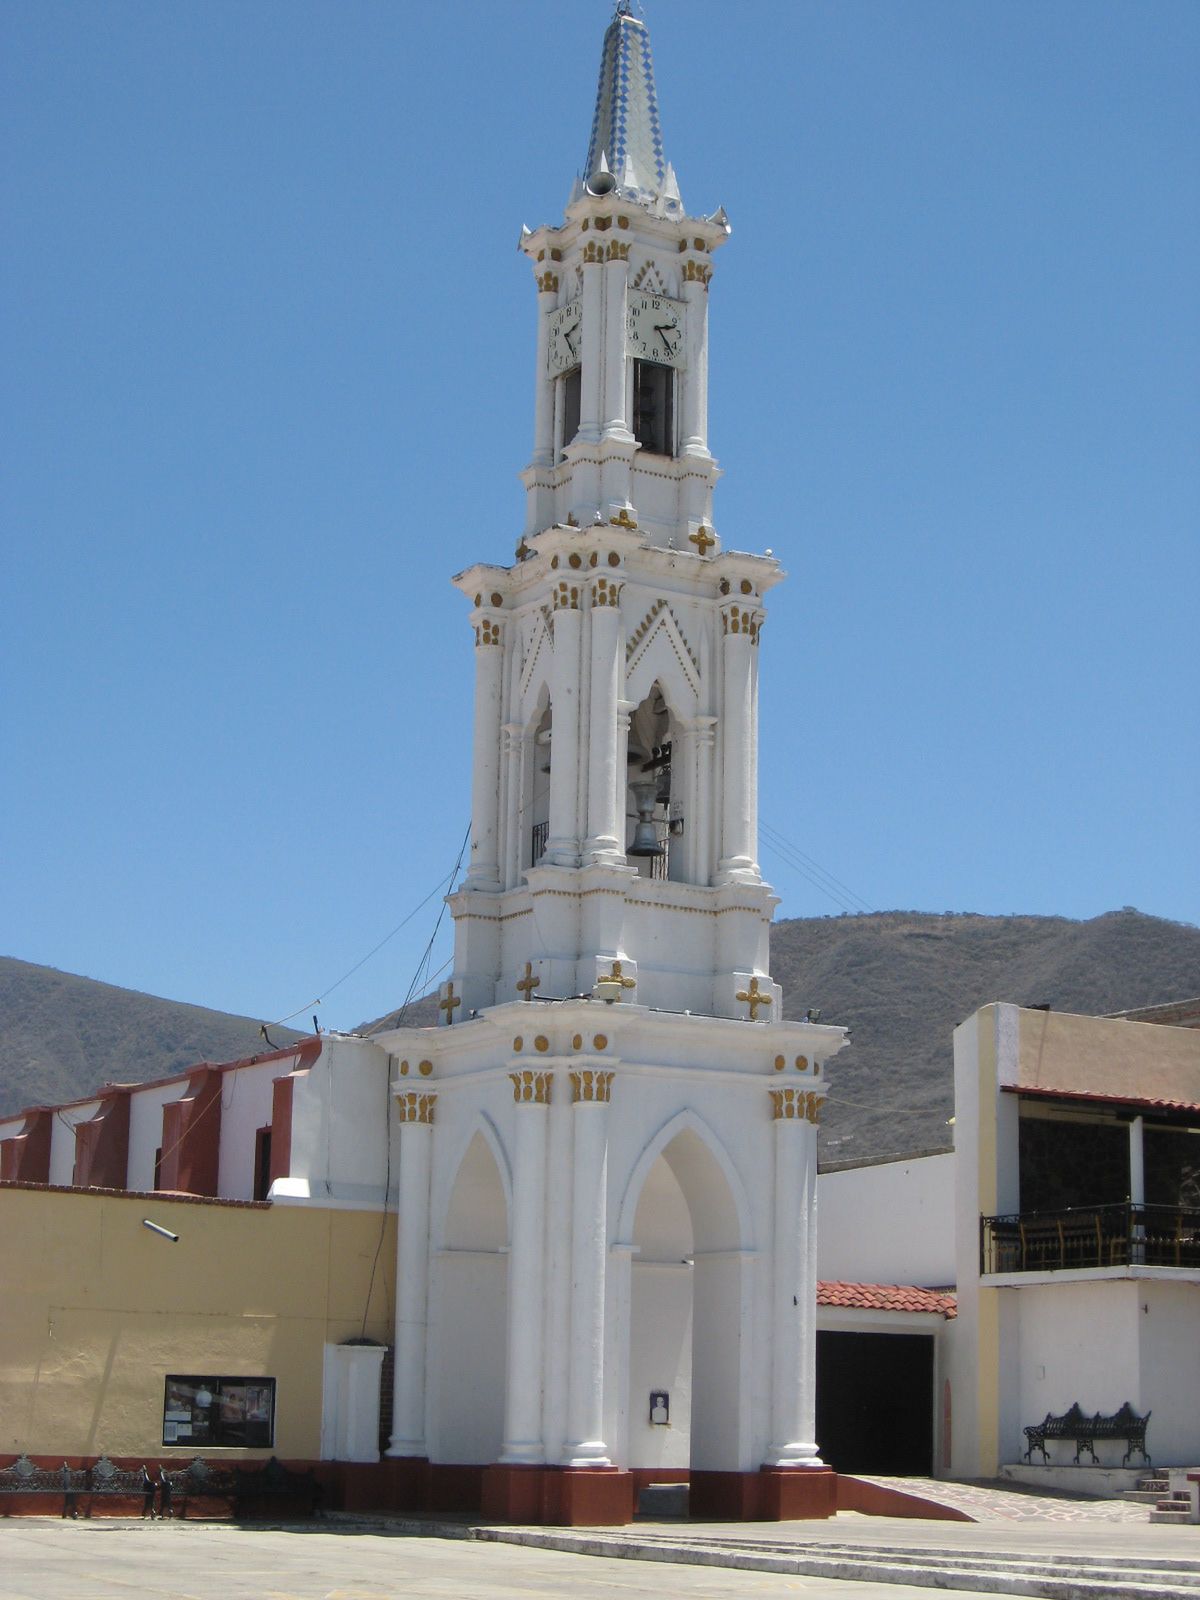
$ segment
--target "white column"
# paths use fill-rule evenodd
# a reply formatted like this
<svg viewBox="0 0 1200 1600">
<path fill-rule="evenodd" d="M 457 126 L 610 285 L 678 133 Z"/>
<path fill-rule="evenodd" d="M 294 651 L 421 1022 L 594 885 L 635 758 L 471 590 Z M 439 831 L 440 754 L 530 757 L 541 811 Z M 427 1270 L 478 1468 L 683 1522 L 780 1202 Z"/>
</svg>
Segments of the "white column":
<svg viewBox="0 0 1200 1600">
<path fill-rule="evenodd" d="M 511 1232 L 508 1271 L 508 1334 L 504 1440 L 500 1460 L 508 1465 L 543 1462 L 542 1399 L 545 1203 L 547 1118 L 552 1074 L 527 1070 L 511 1073 L 516 1101 Z"/>
<path fill-rule="evenodd" d="M 626 368 L 625 345 L 626 297 L 628 267 L 628 246 L 617 240 L 608 246 L 608 260 L 604 270 L 605 323 L 603 397 L 603 436 L 627 440 L 631 438 L 626 417 Z"/>
<path fill-rule="evenodd" d="M 550 319 L 557 305 L 558 276 L 551 272 L 545 272 L 538 275 L 538 307 L 534 423 L 534 448 L 532 464 L 536 466 L 548 466 L 553 464 L 554 452 L 554 380 L 548 375 L 548 352 Z"/>
<path fill-rule="evenodd" d="M 387 1453 L 389 1457 L 424 1457 L 427 1452 L 425 1436 L 425 1392 L 430 1172 L 435 1095 L 406 1091 L 395 1097 L 400 1125 L 400 1159 L 397 1234 L 396 1302 L 392 1432 Z"/>
<path fill-rule="evenodd" d="M 680 432 L 681 454 L 707 454 L 708 291 L 706 282 L 698 277 L 686 280 L 683 286 L 683 296 L 687 309 L 687 354 L 680 385 L 681 395 Z"/>
<path fill-rule="evenodd" d="M 599 440 L 601 429 L 603 347 L 604 277 L 600 262 L 603 247 L 598 241 L 585 248 L 583 260 L 581 388 L 579 439 L 593 443 Z"/>
<path fill-rule="evenodd" d="M 723 741 L 722 808 L 720 876 L 727 881 L 759 881 L 754 851 L 755 822 L 753 810 L 756 726 L 754 655 L 760 613 L 738 603 L 722 607 L 723 647 Z"/>
<path fill-rule="evenodd" d="M 620 621 L 619 600 L 622 582 L 601 576 L 591 581 L 591 655 L 586 857 L 590 860 L 611 861 L 624 856 L 624 837 L 618 813 L 617 770 Z"/>
<path fill-rule="evenodd" d="M 773 1466 L 821 1466 L 815 1436 L 816 1270 L 816 1136 L 817 1094 L 788 1088 L 771 1091 L 774 1110 L 775 1164 L 774 1231 L 772 1261 L 772 1377 L 770 1443 L 765 1464 Z"/>
<path fill-rule="evenodd" d="M 548 841 L 543 858 L 547 864 L 576 867 L 579 863 L 578 817 L 581 613 L 579 607 L 581 587 L 578 578 L 561 580 L 554 591 L 554 651 L 551 688 L 552 722 Z"/>
<path fill-rule="evenodd" d="M 465 888 L 494 891 L 500 888 L 498 848 L 499 792 L 503 657 L 503 615 L 497 611 L 477 609 L 473 614 L 476 641 L 475 664 L 475 703 L 473 757 L 471 850 Z"/>
<path fill-rule="evenodd" d="M 1143 1207 L 1145 1202 L 1144 1153 L 1144 1118 L 1140 1115 L 1133 1118 L 1129 1125 L 1129 1196 L 1131 1204 L 1136 1207 Z"/>
<path fill-rule="evenodd" d="M 610 1464 L 603 1436 L 605 1270 L 607 1255 L 607 1121 L 612 1072 L 581 1070 L 572 1072 L 574 1153 L 572 1208 L 572 1275 L 567 1430 L 564 1464 L 581 1467 Z"/>
<path fill-rule="evenodd" d="M 502 836 L 502 850 L 503 886 L 507 889 L 515 887 L 519 882 L 521 866 L 520 860 L 522 803 L 521 790 L 523 775 L 524 731 L 520 724 L 510 723 L 503 726 L 506 779 L 504 787 L 505 803 Z"/>
</svg>

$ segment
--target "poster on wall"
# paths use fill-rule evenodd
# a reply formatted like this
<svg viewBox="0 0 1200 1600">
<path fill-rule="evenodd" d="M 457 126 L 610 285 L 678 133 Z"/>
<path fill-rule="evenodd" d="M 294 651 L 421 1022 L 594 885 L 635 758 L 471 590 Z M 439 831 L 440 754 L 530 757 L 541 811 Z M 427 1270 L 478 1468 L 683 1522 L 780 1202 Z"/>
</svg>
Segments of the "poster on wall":
<svg viewBox="0 0 1200 1600">
<path fill-rule="evenodd" d="M 163 1427 L 163 1444 L 177 1443 L 187 1440 L 190 1444 L 229 1448 L 269 1447 L 274 1444 L 274 1415 L 275 1379 L 262 1377 L 194 1376 L 170 1375 L 165 1380 Z"/>
</svg>

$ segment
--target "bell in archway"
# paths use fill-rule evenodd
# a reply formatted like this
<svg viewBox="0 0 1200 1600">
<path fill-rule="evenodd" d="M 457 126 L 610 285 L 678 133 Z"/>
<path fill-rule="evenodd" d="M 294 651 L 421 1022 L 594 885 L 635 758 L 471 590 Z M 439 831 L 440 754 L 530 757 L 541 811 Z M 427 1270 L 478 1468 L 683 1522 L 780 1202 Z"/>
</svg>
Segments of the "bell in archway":
<svg viewBox="0 0 1200 1600">
<path fill-rule="evenodd" d="M 635 857 L 657 857 L 665 854 L 664 848 L 659 841 L 654 820 L 657 785 L 655 779 L 630 786 L 638 818 L 633 839 L 627 850 L 627 855 Z"/>
</svg>

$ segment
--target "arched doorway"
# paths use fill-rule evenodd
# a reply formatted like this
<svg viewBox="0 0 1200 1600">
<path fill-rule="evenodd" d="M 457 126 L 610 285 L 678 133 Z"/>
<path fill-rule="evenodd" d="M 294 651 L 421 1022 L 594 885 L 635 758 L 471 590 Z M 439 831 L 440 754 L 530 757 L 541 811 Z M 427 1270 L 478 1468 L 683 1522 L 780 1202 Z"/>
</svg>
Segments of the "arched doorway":
<svg viewBox="0 0 1200 1600">
<path fill-rule="evenodd" d="M 485 1464 L 498 1459 L 503 1438 L 506 1361 L 508 1220 L 505 1190 L 495 1155 L 482 1131 L 475 1132 L 461 1161 L 448 1204 L 440 1248 L 435 1251 L 429 1352 L 431 1397 L 429 1442 L 431 1459 L 439 1463 Z"/>
<path fill-rule="evenodd" d="M 622 1454 L 640 1482 L 679 1481 L 686 1473 L 745 1471 L 746 1412 L 747 1262 L 738 1207 L 727 1171 L 694 1118 L 677 1119 L 676 1128 L 634 1176 L 629 1200 L 635 1206 L 630 1243 L 628 1396 Z M 666 1420 L 651 1399 L 667 1395 Z"/>
</svg>

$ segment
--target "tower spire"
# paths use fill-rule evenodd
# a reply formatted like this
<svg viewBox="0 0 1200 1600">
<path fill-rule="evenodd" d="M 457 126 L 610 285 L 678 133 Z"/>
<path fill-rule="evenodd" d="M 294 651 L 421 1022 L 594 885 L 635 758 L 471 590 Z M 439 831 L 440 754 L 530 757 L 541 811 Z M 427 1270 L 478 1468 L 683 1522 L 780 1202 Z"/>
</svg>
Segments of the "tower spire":
<svg viewBox="0 0 1200 1600">
<path fill-rule="evenodd" d="M 667 214 L 683 214 L 678 187 L 665 156 L 649 34 L 644 22 L 632 13 L 632 0 L 619 0 L 604 38 L 595 109 L 583 179 L 587 187 L 609 192 Z"/>
</svg>

